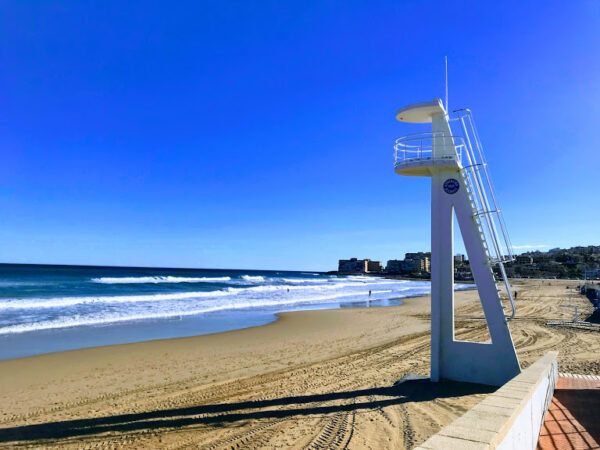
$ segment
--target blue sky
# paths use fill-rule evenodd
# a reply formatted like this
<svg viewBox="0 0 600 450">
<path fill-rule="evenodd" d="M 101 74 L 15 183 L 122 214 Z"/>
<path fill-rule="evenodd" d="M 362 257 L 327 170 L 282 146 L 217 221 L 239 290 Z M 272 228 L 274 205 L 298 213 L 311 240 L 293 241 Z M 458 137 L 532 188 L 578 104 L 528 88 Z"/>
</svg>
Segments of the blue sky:
<svg viewBox="0 0 600 450">
<path fill-rule="evenodd" d="M 358 2 L 110 2 L 4 2 L 0 3 L 0 204 L 0 262 L 96 264 L 191 267 L 332 270 L 339 259 L 353 256 L 384 260 L 403 256 L 406 251 L 429 250 L 430 179 L 399 177 L 393 173 L 393 139 L 422 128 L 394 121 L 395 110 L 404 105 L 443 96 L 443 57 L 449 56 L 450 108 L 469 107 L 474 113 L 511 237 L 519 253 L 529 246 L 562 247 L 600 243 L 597 195 L 600 170 L 600 3 L 596 1 L 474 2 Z"/>
</svg>

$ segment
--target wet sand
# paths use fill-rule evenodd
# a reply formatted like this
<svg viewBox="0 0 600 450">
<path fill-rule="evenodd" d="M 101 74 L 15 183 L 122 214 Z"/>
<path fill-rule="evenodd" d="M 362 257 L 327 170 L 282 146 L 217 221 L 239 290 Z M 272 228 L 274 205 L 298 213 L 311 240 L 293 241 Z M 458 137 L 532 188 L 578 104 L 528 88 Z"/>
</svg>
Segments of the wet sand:
<svg viewBox="0 0 600 450">
<path fill-rule="evenodd" d="M 53 446 L 80 448 L 177 448 L 192 447 L 221 448 L 338 448 L 410 448 L 416 446 L 485 397 L 492 390 L 486 386 L 447 382 L 432 384 L 425 378 L 429 371 L 429 298 L 410 298 L 399 307 L 294 312 L 281 314 L 280 320 L 265 326 L 212 335 L 77 350 L 0 362 L 0 447 Z M 574 286 L 577 282 L 553 280 L 517 280 L 512 284 L 519 291 L 517 317 L 510 326 L 522 367 L 529 365 L 549 350 L 559 350 L 559 371 L 573 373 L 600 374 L 600 332 L 546 326 L 546 320 L 572 318 L 572 309 L 561 306 L 568 302 L 567 286 Z M 484 341 L 487 333 L 476 291 L 457 292 L 456 336 L 461 339 Z M 592 313 L 591 304 L 583 296 L 573 297 L 582 318 Z"/>
</svg>

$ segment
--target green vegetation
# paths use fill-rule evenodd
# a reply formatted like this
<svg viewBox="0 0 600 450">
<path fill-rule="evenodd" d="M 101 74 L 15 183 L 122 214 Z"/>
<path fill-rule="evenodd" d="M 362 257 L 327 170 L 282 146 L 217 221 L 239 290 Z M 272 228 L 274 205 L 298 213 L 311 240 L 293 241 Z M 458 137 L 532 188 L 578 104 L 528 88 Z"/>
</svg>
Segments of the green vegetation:
<svg viewBox="0 0 600 450">
<path fill-rule="evenodd" d="M 598 279 L 600 276 L 600 246 L 589 245 L 591 246 L 579 246 L 566 249 L 555 248 L 545 252 L 537 251 L 524 253 L 518 256 L 516 261 L 506 265 L 507 274 L 511 277 L 558 278 L 583 278 Z"/>
<path fill-rule="evenodd" d="M 505 264 L 507 275 L 511 278 L 546 278 L 569 279 L 600 279 L 600 246 L 579 246 L 566 249 L 555 248 L 546 252 L 538 251 L 527 252 L 517 256 L 515 261 Z M 455 280 L 473 280 L 468 260 L 460 261 L 455 258 Z M 495 268 L 496 275 L 500 276 L 499 271 Z"/>
</svg>

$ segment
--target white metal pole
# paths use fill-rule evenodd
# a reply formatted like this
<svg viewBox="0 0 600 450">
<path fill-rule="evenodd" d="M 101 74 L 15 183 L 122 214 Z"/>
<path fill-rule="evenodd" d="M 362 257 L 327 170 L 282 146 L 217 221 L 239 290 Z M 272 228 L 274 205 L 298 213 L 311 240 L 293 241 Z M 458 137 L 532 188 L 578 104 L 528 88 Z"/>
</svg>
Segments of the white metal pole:
<svg viewBox="0 0 600 450">
<path fill-rule="evenodd" d="M 448 77 L 447 60 L 447 56 L 445 56 L 445 102 L 446 114 L 448 114 Z"/>
</svg>

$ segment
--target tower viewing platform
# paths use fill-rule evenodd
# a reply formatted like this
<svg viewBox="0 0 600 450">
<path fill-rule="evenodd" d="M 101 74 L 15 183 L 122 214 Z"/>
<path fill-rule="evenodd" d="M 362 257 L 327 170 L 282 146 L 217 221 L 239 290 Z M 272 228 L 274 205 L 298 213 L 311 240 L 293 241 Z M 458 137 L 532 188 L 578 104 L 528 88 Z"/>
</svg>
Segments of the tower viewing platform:
<svg viewBox="0 0 600 450">
<path fill-rule="evenodd" d="M 409 123 L 432 123 L 432 131 L 409 134 L 398 138 L 395 143 L 394 164 L 396 173 L 400 175 L 415 176 L 431 176 L 439 169 L 453 169 L 458 170 L 462 169 L 462 157 L 465 146 L 463 138 L 459 136 L 453 136 L 447 124 L 447 114 L 439 98 L 432 101 L 413 104 L 401 108 L 396 115 L 397 120 Z"/>
<path fill-rule="evenodd" d="M 438 168 L 453 168 L 457 170 L 462 169 L 462 154 L 465 146 L 461 136 L 449 136 L 442 132 L 437 133 L 431 132 L 425 132 L 406 135 L 399 138 L 395 141 L 394 162 L 395 172 L 400 175 L 411 176 L 432 176 L 432 173 Z"/>
</svg>

